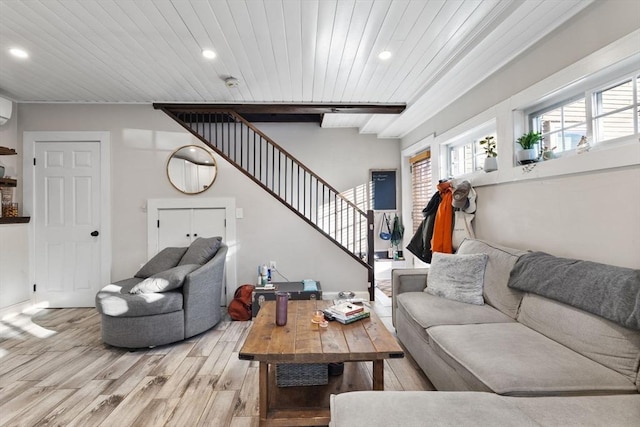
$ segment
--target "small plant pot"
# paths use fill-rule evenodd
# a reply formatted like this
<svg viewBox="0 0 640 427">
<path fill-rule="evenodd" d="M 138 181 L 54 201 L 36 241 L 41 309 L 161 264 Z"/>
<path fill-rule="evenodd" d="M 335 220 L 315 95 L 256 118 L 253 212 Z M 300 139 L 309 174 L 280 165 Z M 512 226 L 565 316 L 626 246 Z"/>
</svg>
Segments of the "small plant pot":
<svg viewBox="0 0 640 427">
<path fill-rule="evenodd" d="M 522 164 L 526 164 L 530 163 L 535 162 L 538 160 L 538 153 L 536 149 L 524 149 L 516 152 L 516 157 L 519 163 Z"/>
<path fill-rule="evenodd" d="M 495 157 L 487 157 L 486 159 L 485 157 L 483 169 L 485 172 L 489 172 L 494 171 L 498 169 L 497 162 L 497 158 Z"/>
</svg>

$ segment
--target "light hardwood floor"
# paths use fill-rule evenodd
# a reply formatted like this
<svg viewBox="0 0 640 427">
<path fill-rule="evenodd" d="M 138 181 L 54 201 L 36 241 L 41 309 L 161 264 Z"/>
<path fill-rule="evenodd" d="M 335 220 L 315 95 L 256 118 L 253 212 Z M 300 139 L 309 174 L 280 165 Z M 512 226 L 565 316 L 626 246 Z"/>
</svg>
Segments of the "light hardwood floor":
<svg viewBox="0 0 640 427">
<path fill-rule="evenodd" d="M 101 342 L 99 316 L 95 309 L 46 309 L 30 315 L 23 314 L 3 319 L 0 323 L 0 426 L 258 426 L 258 363 L 238 360 L 238 354 L 251 322 L 233 322 L 225 319 L 213 329 L 183 342 L 144 350 L 129 351 L 108 346 Z M 411 358 L 385 360 L 385 390 L 433 390 L 432 386 Z M 371 388 L 371 363 L 346 363 L 344 375 L 330 384 L 337 391 Z M 389 302 L 381 296 L 371 305 L 390 329 L 391 310 Z"/>
</svg>

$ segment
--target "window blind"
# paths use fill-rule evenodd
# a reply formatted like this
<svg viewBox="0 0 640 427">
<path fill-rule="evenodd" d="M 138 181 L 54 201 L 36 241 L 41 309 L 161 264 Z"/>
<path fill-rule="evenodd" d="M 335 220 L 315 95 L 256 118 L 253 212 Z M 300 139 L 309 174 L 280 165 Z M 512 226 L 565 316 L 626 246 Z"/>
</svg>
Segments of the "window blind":
<svg viewBox="0 0 640 427">
<path fill-rule="evenodd" d="M 423 219 L 422 211 L 428 203 L 432 195 L 432 178 L 430 156 L 430 151 L 424 151 L 410 158 L 411 173 L 412 181 L 412 213 L 413 233 L 417 230 Z"/>
</svg>

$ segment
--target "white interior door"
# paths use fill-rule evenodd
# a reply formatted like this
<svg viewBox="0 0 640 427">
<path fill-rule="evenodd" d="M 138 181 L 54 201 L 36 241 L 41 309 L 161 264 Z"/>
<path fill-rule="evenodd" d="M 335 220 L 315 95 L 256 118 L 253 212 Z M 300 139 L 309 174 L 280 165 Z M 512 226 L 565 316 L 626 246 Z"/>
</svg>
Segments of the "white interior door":
<svg viewBox="0 0 640 427">
<path fill-rule="evenodd" d="M 226 226 L 225 208 L 212 209 L 196 208 L 192 210 L 192 226 L 191 233 L 194 240 L 198 237 L 210 237 L 221 236 L 223 241 L 226 241 Z"/>
<path fill-rule="evenodd" d="M 190 209 L 160 209 L 158 212 L 158 243 L 157 252 L 167 247 L 188 247 L 191 241 L 190 234 L 191 226 Z"/>
<path fill-rule="evenodd" d="M 225 224 L 226 221 L 224 208 L 212 208 L 176 209 L 158 209 L 158 251 L 166 247 L 182 247 L 187 246 L 198 237 L 210 237 L 221 236 L 224 242 L 226 241 Z"/>
<path fill-rule="evenodd" d="M 95 141 L 82 142 L 35 142 L 35 153 L 36 163 L 34 173 L 35 210 L 34 221 L 36 242 L 35 249 L 35 271 L 36 295 L 39 302 L 46 302 L 49 307 L 93 307 L 95 294 L 101 286 L 101 190 L 101 174 L 100 143 Z"/>
<path fill-rule="evenodd" d="M 158 221 L 157 225 L 158 235 L 158 252 L 166 247 L 184 247 L 189 245 L 193 241 L 199 237 L 210 237 L 221 236 L 223 241 L 226 242 L 226 208 L 169 208 L 167 209 L 158 209 Z M 226 301 L 227 286 L 225 284 L 221 290 L 222 303 L 225 305 Z"/>
<path fill-rule="evenodd" d="M 149 259 L 165 247 L 180 247 L 189 245 L 186 234 L 190 234 L 189 239 L 194 238 L 193 234 L 205 237 L 222 236 L 224 241 L 229 247 L 226 260 L 225 271 L 226 291 L 223 291 L 222 305 L 227 305 L 231 300 L 238 284 L 237 280 L 236 255 L 237 246 L 236 235 L 236 218 L 242 218 L 242 209 L 236 209 L 235 198 L 211 198 L 194 197 L 190 198 L 160 199 L 148 199 L 147 204 L 147 233 L 148 239 L 147 254 Z M 186 229 L 185 224 L 189 225 Z"/>
</svg>

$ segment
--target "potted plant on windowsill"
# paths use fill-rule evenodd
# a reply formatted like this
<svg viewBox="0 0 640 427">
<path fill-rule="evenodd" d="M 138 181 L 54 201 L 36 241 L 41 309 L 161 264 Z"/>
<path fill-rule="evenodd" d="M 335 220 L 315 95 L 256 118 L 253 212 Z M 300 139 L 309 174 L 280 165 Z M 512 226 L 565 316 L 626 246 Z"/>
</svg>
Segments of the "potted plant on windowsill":
<svg viewBox="0 0 640 427">
<path fill-rule="evenodd" d="M 497 159 L 496 142 L 494 136 L 487 136 L 479 142 L 485 151 L 485 153 L 487 156 L 484 161 L 484 165 L 483 169 L 485 172 L 489 172 L 497 170 Z"/>
<path fill-rule="evenodd" d="M 535 162 L 538 160 L 538 151 L 536 147 L 541 141 L 541 132 L 529 131 L 516 140 L 515 142 L 521 146 L 522 150 L 516 152 L 517 161 L 521 164 L 525 164 Z"/>
</svg>

